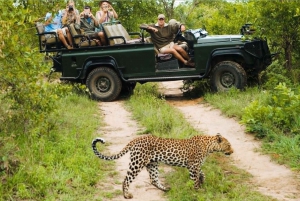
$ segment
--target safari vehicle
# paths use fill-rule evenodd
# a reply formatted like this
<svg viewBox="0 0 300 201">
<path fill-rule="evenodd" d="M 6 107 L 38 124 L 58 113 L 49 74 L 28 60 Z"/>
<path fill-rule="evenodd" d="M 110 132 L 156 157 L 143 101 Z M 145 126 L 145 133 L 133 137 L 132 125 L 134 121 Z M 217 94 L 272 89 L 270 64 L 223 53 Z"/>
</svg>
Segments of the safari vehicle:
<svg viewBox="0 0 300 201">
<path fill-rule="evenodd" d="M 243 89 L 247 84 L 247 78 L 251 76 L 256 76 L 271 63 L 271 55 L 266 41 L 261 39 L 249 40 L 243 40 L 243 34 L 239 35 L 208 35 L 206 31 L 201 29 L 188 30 L 183 34 L 179 31 L 174 40 L 185 43 L 187 53 L 195 63 L 195 67 L 192 68 L 184 65 L 171 55 L 164 55 L 158 54 L 150 38 L 145 36 L 146 31 L 142 29 L 137 33 L 128 33 L 120 22 L 102 24 L 104 31 L 109 42 L 109 46 L 96 46 L 95 41 L 91 40 L 78 30 L 75 29 L 74 25 L 69 25 L 70 32 L 74 40 L 75 48 L 70 50 L 63 47 L 54 33 L 44 33 L 42 24 L 36 24 L 38 33 L 40 48 L 40 52 L 52 53 L 53 66 L 52 71 L 61 73 L 60 79 L 75 82 L 85 83 L 94 99 L 102 101 L 112 101 L 117 98 L 122 90 L 133 90 L 137 83 L 182 80 L 192 80 L 209 79 L 212 91 L 225 91 L 232 87 Z M 45 34 L 53 34 L 53 37 L 46 39 Z M 137 35 L 139 39 L 131 39 L 132 35 Z M 247 30 L 245 25 L 243 33 Z"/>
</svg>

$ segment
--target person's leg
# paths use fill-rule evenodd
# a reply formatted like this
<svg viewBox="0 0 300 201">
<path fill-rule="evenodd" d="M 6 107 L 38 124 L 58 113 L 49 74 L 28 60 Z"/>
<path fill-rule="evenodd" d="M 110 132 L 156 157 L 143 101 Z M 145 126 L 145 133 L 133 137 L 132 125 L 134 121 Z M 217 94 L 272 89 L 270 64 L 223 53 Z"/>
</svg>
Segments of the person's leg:
<svg viewBox="0 0 300 201">
<path fill-rule="evenodd" d="M 166 54 L 170 54 L 174 55 L 174 57 L 178 59 L 180 61 L 185 64 L 187 63 L 187 60 L 184 59 L 177 51 L 177 50 L 172 47 L 169 46 L 171 45 L 168 45 L 164 47 L 159 50 L 161 52 L 159 53 Z"/>
<path fill-rule="evenodd" d="M 191 60 L 186 51 L 180 46 L 175 44 L 173 47 L 183 58 L 187 60 L 188 61 L 183 64 L 189 66 L 194 67 L 195 65 L 195 63 L 191 61 Z"/>
<path fill-rule="evenodd" d="M 190 58 L 185 50 L 180 46 L 175 44 L 173 47 L 174 49 L 182 55 L 182 57 L 186 59 L 187 60 L 191 59 Z"/>
<path fill-rule="evenodd" d="M 103 31 L 99 31 L 101 32 L 98 32 L 98 36 L 100 39 L 102 45 L 107 45 L 106 39 Z"/>
<path fill-rule="evenodd" d="M 60 29 L 58 29 L 57 32 L 58 36 L 60 40 L 64 45 L 67 49 L 72 49 L 72 48 L 67 42 L 64 35 L 62 30 Z"/>
<path fill-rule="evenodd" d="M 73 48 L 73 41 L 72 36 L 68 28 L 69 27 L 65 27 L 61 29 L 63 30 L 62 31 L 65 37 L 67 37 L 68 41 L 71 47 L 72 46 Z"/>
<path fill-rule="evenodd" d="M 101 46 L 100 38 L 98 33 L 96 32 L 92 33 L 94 34 L 90 34 L 88 35 L 90 39 L 94 40 L 97 44 L 99 46 Z"/>
</svg>

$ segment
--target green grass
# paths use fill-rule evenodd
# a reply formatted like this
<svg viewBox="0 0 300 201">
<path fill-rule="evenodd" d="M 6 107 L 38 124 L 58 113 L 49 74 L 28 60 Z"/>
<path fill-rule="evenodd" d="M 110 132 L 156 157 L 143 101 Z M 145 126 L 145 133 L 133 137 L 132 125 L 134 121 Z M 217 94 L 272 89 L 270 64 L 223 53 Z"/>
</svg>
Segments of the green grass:
<svg viewBox="0 0 300 201">
<path fill-rule="evenodd" d="M 213 154 L 208 157 L 206 162 L 203 166 L 203 171 L 206 175 L 206 181 L 202 188 L 198 190 L 194 190 L 193 183 L 189 178 L 188 171 L 184 168 L 176 168 L 170 173 L 166 173 L 166 184 L 172 188 L 167 194 L 168 198 L 173 201 L 212 200 L 224 201 L 235 200 L 259 200 L 264 201 L 272 199 L 255 192 L 249 183 L 249 175 L 233 166 L 229 162 L 225 156 L 220 154 Z M 147 129 L 142 133 L 150 133 L 156 136 L 178 138 L 187 138 L 199 133 L 188 123 L 180 112 L 172 107 L 163 99 L 158 98 L 157 87 L 155 84 L 148 83 L 143 85 L 137 85 L 133 95 L 126 103 L 129 108 L 133 113 L 134 117 Z"/>
<path fill-rule="evenodd" d="M 223 113 L 230 117 L 236 117 L 240 120 L 242 116 L 244 111 L 243 110 L 246 106 L 250 104 L 253 100 L 266 98 L 264 96 L 264 92 L 259 89 L 255 87 L 253 88 L 249 88 L 245 91 L 240 91 L 236 89 L 233 88 L 229 91 L 225 93 L 219 92 L 221 93 L 209 93 L 205 94 L 205 100 L 213 106 L 220 109 Z"/>
<path fill-rule="evenodd" d="M 1 181 L 0 188 L 0 200 L 86 200 L 96 200 L 95 194 L 100 192 L 96 187 L 97 182 L 104 179 L 112 164 L 97 159 L 93 153 L 91 147 L 91 142 L 102 123 L 97 108 L 97 102 L 92 101 L 83 96 L 71 95 L 58 101 L 57 111 L 48 117 L 56 126 L 46 135 L 39 136 L 28 133 L 24 135 L 14 135 L 8 136 L 4 133 L 0 133 L 1 139 L 6 141 L 0 149 L 2 162 L 0 172 L 0 177 Z"/>
</svg>

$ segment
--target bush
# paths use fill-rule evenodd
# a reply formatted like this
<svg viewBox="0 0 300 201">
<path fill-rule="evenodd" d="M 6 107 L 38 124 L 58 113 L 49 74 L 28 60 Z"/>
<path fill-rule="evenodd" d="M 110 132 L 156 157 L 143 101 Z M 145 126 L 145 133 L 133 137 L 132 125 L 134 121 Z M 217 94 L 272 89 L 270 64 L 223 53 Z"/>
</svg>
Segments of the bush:
<svg viewBox="0 0 300 201">
<path fill-rule="evenodd" d="M 281 83 L 275 87 L 273 91 L 267 92 L 266 99 L 261 101 L 257 100 L 253 101 L 249 106 L 245 108 L 245 112 L 242 118 L 242 123 L 246 124 L 248 131 L 252 132 L 256 132 L 258 137 L 264 137 L 268 132 L 268 128 L 273 128 L 281 130 L 286 133 L 300 134 L 300 119 L 299 115 L 300 111 L 300 95 L 295 93 L 292 89 L 287 87 L 285 83 Z"/>
<path fill-rule="evenodd" d="M 284 66 L 284 64 L 282 64 L 277 60 L 276 60 L 264 71 L 261 73 L 261 77 L 263 84 L 263 88 L 269 90 L 271 90 L 280 83 L 284 83 L 289 87 L 293 86 L 292 85 L 292 83 L 289 77 L 287 69 Z"/>
</svg>

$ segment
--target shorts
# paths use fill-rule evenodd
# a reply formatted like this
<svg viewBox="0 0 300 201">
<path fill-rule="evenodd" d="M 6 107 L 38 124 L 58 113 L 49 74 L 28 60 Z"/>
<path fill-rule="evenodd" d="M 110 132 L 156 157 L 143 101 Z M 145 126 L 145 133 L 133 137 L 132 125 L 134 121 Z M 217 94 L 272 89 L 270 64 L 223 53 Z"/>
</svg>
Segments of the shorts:
<svg viewBox="0 0 300 201">
<path fill-rule="evenodd" d="M 67 27 L 65 27 L 61 29 L 64 36 L 67 37 L 66 31 Z M 46 34 L 45 37 L 47 39 L 54 37 L 55 37 L 54 34 Z M 55 32 L 57 36 L 57 33 L 58 29 L 54 29 L 56 30 L 52 30 L 51 32 Z"/>
<path fill-rule="evenodd" d="M 159 52 L 163 54 L 164 54 L 164 52 L 166 49 L 173 48 L 174 44 L 174 42 L 172 42 L 159 49 Z"/>
<path fill-rule="evenodd" d="M 85 32 L 84 34 L 90 38 L 93 39 L 98 38 L 98 33 L 94 32 Z"/>
</svg>

